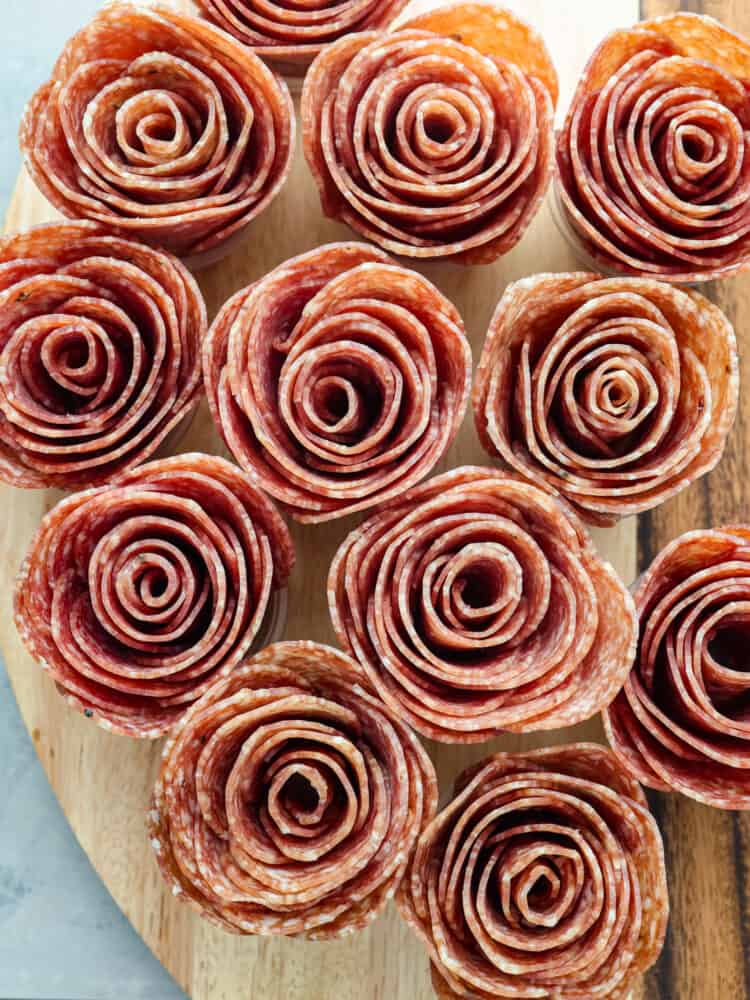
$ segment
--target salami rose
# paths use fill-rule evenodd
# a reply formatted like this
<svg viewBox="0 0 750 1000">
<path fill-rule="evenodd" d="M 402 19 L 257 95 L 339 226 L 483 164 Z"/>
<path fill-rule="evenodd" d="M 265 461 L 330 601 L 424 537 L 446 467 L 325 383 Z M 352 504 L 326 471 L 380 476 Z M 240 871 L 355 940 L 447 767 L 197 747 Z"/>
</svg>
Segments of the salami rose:
<svg viewBox="0 0 750 1000">
<path fill-rule="evenodd" d="M 491 322 L 474 385 L 473 403 L 476 424 L 483 446 L 532 482 L 566 498 L 588 522 L 611 524 L 619 517 L 648 510 L 679 492 L 718 463 L 735 416 L 739 384 L 737 349 L 733 329 L 723 313 L 700 294 L 648 279 L 600 277 L 591 273 L 541 274 L 509 285 Z"/>
<path fill-rule="evenodd" d="M 100 222 L 121 234 L 166 247 L 197 262 L 210 260 L 209 254 L 241 230 L 274 198 L 288 175 L 295 128 L 292 102 L 286 86 L 249 50 L 207 22 L 160 6 L 150 9 L 118 1 L 103 8 L 64 48 L 48 81 L 36 93 L 25 111 L 20 136 L 28 168 L 39 189 L 63 215 Z"/>
<path fill-rule="evenodd" d="M 610 565 L 601 560 L 576 517 L 547 493 L 504 472 L 466 466 L 432 479 L 355 528 L 340 546 L 329 572 L 328 597 L 333 623 L 341 644 L 358 659 L 383 700 L 424 736 L 446 742 L 482 742 L 502 731 L 523 732 L 558 728 L 586 720 L 612 701 L 626 679 L 633 660 L 637 631 L 632 599 Z"/>
<path fill-rule="evenodd" d="M 584 70 L 557 144 L 558 192 L 564 217 L 598 264 L 616 270 L 687 282 L 719 277 L 746 268 L 750 255 L 750 43 L 707 16 L 679 12 L 611 33 L 597 48 Z"/>
<path fill-rule="evenodd" d="M 299 76 L 325 45 L 349 33 L 386 27 L 406 5 L 406 0 L 347 0 L 343 3 L 330 0 L 317 0 L 300 5 L 285 3 L 260 2 L 256 0 L 197 0 L 198 6 L 204 15 L 281 71 Z"/>
<path fill-rule="evenodd" d="M 457 310 L 432 284 L 415 272 L 394 265 L 384 253 L 359 243 L 330 244 L 288 261 L 231 299 L 216 318 L 205 343 L 203 362 L 206 389 L 212 414 L 236 460 L 299 521 L 312 523 L 338 517 L 397 496 L 428 474 L 454 438 L 466 409 L 471 379 L 471 354 Z"/>
<path fill-rule="evenodd" d="M 313 939 L 337 938 L 367 926 L 382 910 L 399 885 L 417 837 L 436 812 L 437 784 L 433 766 L 415 735 L 388 711 L 370 690 L 356 663 L 336 650 L 310 641 L 273 644 L 210 688 L 177 725 L 166 745 L 150 818 L 152 841 L 162 874 L 174 893 L 227 931 L 244 934 L 302 936 Z"/>
<path fill-rule="evenodd" d="M 399 910 L 429 950 L 434 987 L 441 1000 L 468 998 L 503 1000 L 530 997 L 540 1000 L 626 1000 L 640 975 L 654 963 L 662 950 L 669 910 L 662 840 L 639 785 L 624 774 L 610 751 L 593 744 L 577 744 L 515 754 L 496 754 L 460 776 L 453 799 L 423 831 L 398 897 Z"/>
<path fill-rule="evenodd" d="M 284 523 L 270 502 L 245 474 L 224 459 L 194 453 L 155 461 L 124 475 L 111 485 L 75 494 L 59 503 L 43 520 L 22 566 L 15 592 L 16 627 L 29 652 L 51 676 L 68 702 L 107 729 L 144 739 L 160 737 L 213 682 L 228 675 L 248 653 L 288 576 L 294 559 L 292 543 Z"/>
<path fill-rule="evenodd" d="M 302 119 L 305 156 L 319 188 L 323 210 L 392 253 L 414 258 L 451 258 L 467 264 L 491 262 L 516 244 L 535 215 L 551 177 L 553 158 L 553 112 L 557 94 L 557 78 L 542 38 L 511 13 L 488 3 L 459 3 L 411 19 L 392 32 L 367 31 L 345 37 L 324 49 L 307 72 L 302 97 Z"/>
<path fill-rule="evenodd" d="M 200 351 L 207 326 L 205 306 L 199 288 L 186 268 L 168 254 L 105 234 L 95 223 L 50 224 L 0 239 L 0 478 L 14 486 L 71 488 L 99 484 L 148 458 L 193 411 L 202 385 Z"/>
<path fill-rule="evenodd" d="M 750 527 L 735 526 L 714 530 L 691 531 L 679 537 L 660 553 L 639 582 L 634 596 L 641 629 L 635 665 L 620 694 L 604 714 L 605 727 L 610 744 L 622 762 L 640 783 L 665 791 L 677 791 L 709 805 L 727 809 L 750 809 L 750 726 L 747 710 L 750 676 L 746 670 L 750 619 Z"/>
</svg>

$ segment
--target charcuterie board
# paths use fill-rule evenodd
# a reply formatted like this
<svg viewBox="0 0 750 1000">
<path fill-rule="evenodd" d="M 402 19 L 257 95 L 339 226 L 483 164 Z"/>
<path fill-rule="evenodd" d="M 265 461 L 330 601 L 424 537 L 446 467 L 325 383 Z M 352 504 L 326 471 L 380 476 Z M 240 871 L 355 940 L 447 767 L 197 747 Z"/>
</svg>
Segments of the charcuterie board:
<svg viewBox="0 0 750 1000">
<path fill-rule="evenodd" d="M 392 909 L 368 931 L 333 944 L 237 938 L 219 932 L 172 899 L 160 881 L 146 834 L 145 819 L 160 746 L 113 736 L 67 708 L 21 646 L 13 627 L 11 603 L 13 579 L 40 517 L 60 496 L 52 491 L 24 491 L 1 488 L 0 550 L 2 573 L 0 636 L 4 658 L 26 726 L 73 830 L 112 895 L 154 953 L 194 1000 L 429 1000 L 432 995 L 424 953 Z M 673 911 L 668 941 L 661 959 L 632 1000 L 750 1000 L 750 817 L 707 809 L 682 798 L 654 795 L 650 798 L 665 838 Z M 749 519 L 747 450 L 750 445 L 750 403 L 745 393 L 725 458 L 718 470 L 654 513 L 593 532 L 598 546 L 628 584 L 668 539 L 689 528 Z M 329 241 L 352 238 L 346 228 L 323 218 L 313 183 L 299 150 L 286 188 L 228 258 L 198 273 L 211 317 L 231 294 L 289 257 Z M 581 265 L 554 225 L 549 199 L 520 244 L 494 265 L 467 269 L 448 264 L 427 264 L 419 269 L 455 303 L 464 318 L 476 362 L 489 318 L 507 283 L 534 272 L 573 270 Z M 677 8 L 677 3 L 647 0 L 639 12 L 637 0 L 582 0 L 571 6 L 542 0 L 507 3 L 532 22 L 546 37 L 561 78 L 560 107 L 564 109 L 588 53 L 609 29 Z M 325 573 L 335 549 L 355 519 L 320 526 L 292 527 L 299 560 L 290 584 L 286 637 L 333 641 L 325 597 Z M 571 739 L 601 739 L 600 724 L 594 721 L 567 731 L 507 738 L 471 748 L 429 745 L 444 790 L 462 767 L 494 750 L 536 746 Z M 701 289 L 727 312 L 737 328 L 741 357 L 750 354 L 750 276 Z M 5 225 L 13 231 L 54 218 L 54 212 L 22 173 Z M 437 471 L 464 463 L 486 463 L 468 414 L 463 429 Z M 226 453 L 203 405 L 179 449 Z M 704 8 L 736 29 L 750 34 L 750 10 L 735 0 L 717 0 Z M 427 9 L 430 0 L 419 0 L 418 9 Z"/>
</svg>

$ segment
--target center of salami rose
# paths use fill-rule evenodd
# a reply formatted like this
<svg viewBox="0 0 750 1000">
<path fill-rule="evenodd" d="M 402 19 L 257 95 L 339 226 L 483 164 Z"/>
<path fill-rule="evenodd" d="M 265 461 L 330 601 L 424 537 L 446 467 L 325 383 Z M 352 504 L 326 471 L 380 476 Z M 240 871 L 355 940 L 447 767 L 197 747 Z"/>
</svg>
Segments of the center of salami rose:
<svg viewBox="0 0 750 1000">
<path fill-rule="evenodd" d="M 52 675 L 62 695 L 104 727 L 131 736 L 154 738 L 165 734 L 212 682 L 233 670 L 249 652 L 288 577 L 294 558 L 292 543 L 280 515 L 246 475 L 224 459 L 195 454 L 153 461 L 103 487 L 74 494 L 56 506 L 42 522 L 20 574 L 15 603 L 17 629 L 34 657 Z"/>
<path fill-rule="evenodd" d="M 390 32 L 369 31 L 343 37 L 323 50 L 309 69 L 303 89 L 302 110 L 305 156 L 317 182 L 325 214 L 342 220 L 371 241 L 394 253 L 417 258 L 449 258 L 468 263 L 490 262 L 509 250 L 522 236 L 539 206 L 552 173 L 553 109 L 557 93 L 557 79 L 542 39 L 518 18 L 494 4 L 457 4 L 415 17 Z"/>
<path fill-rule="evenodd" d="M 491 321 L 474 384 L 475 421 L 482 443 L 525 477 L 553 488 L 593 523 L 612 523 L 617 516 L 648 510 L 715 466 L 721 455 L 738 403 L 738 367 L 735 334 L 722 312 L 697 293 L 683 291 L 650 279 L 608 278 L 582 272 L 563 275 L 535 275 L 507 288 Z"/>
<path fill-rule="evenodd" d="M 601 268 L 688 282 L 731 274 L 747 265 L 750 228 L 748 201 L 750 181 L 747 152 L 750 139 L 750 100 L 747 95 L 749 42 L 707 16 L 679 13 L 639 23 L 635 28 L 615 31 L 603 40 L 587 64 L 559 136 L 557 148 L 558 189 L 567 221 Z"/>
<path fill-rule="evenodd" d="M 334 627 L 342 644 L 356 656 L 383 700 L 423 735 L 446 742 L 481 742 L 501 731 L 521 732 L 560 727 L 582 720 L 613 700 L 632 664 L 636 633 L 632 600 L 612 569 L 601 561 L 574 515 L 545 492 L 497 470 L 463 467 L 433 478 L 377 512 L 346 537 L 332 562 L 328 580 L 328 601 Z"/>
<path fill-rule="evenodd" d="M 656 960 L 663 944 L 669 910 L 661 838 L 640 786 L 624 772 L 610 752 L 590 743 L 515 754 L 498 754 L 469 769 L 457 779 L 455 793 L 420 838 L 396 900 L 401 913 L 428 949 L 435 992 L 440 998 L 481 997 L 509 1000 L 523 996 L 551 1000 L 628 997 L 640 974 Z"/>
<path fill-rule="evenodd" d="M 394 265 L 384 253 L 359 243 L 329 244 L 284 263 L 230 300 L 218 315 L 204 343 L 204 376 L 211 412 L 235 458 L 298 520 L 312 522 L 342 516 L 397 496 L 426 475 L 456 435 L 467 402 L 471 376 L 471 354 L 460 317 L 449 301 L 431 284 L 414 272 Z"/>
<path fill-rule="evenodd" d="M 224 928 L 238 933 L 336 938 L 368 925 L 394 895 L 419 835 L 436 810 L 437 783 L 432 763 L 414 734 L 375 697 L 356 663 L 337 650 L 308 641 L 271 644 L 208 690 L 167 743 L 150 816 L 152 841 L 161 870 L 174 892 Z"/>
</svg>

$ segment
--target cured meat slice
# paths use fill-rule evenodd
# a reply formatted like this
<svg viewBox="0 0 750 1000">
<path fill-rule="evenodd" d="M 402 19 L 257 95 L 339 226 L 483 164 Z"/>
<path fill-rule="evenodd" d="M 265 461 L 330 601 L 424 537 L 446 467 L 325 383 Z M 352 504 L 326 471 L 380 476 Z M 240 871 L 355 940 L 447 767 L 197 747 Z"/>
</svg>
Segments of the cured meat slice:
<svg viewBox="0 0 750 1000">
<path fill-rule="evenodd" d="M 750 135 L 750 43 L 711 18 L 698 14 L 678 13 L 643 22 L 632 28 L 615 31 L 602 41 L 587 64 L 557 142 L 557 190 L 564 218 L 599 267 L 687 282 L 719 277 L 744 269 L 750 260 L 750 161 L 747 152 Z"/>
<path fill-rule="evenodd" d="M 686 532 L 664 548 L 638 583 L 634 596 L 641 629 L 636 661 L 622 691 L 604 714 L 605 730 L 613 750 L 634 777 L 647 786 L 666 791 L 676 791 L 717 808 L 750 810 L 750 723 L 747 710 L 750 676 L 747 670 L 748 638 L 750 631 L 750 526 L 733 526 L 712 530 Z"/>
<path fill-rule="evenodd" d="M 445 742 L 482 742 L 502 731 L 525 732 L 558 728 L 588 719 L 612 701 L 628 675 L 634 656 L 637 628 L 632 599 L 610 565 L 602 560 L 574 514 L 545 492 L 502 471 L 465 466 L 434 478 L 353 529 L 339 548 L 329 571 L 328 598 L 333 624 L 342 645 L 358 659 L 382 699 L 424 736 Z"/>
<path fill-rule="evenodd" d="M 596 744 L 576 744 L 514 754 L 502 753 L 489 757 L 458 778 L 454 797 L 422 833 L 397 899 L 401 913 L 427 947 L 435 989 L 441 1000 L 511 1000 L 534 997 L 538 1000 L 627 1000 L 639 975 L 656 962 L 664 943 L 669 907 L 662 840 L 640 786 L 622 771 L 612 753 Z"/>
<path fill-rule="evenodd" d="M 394 265 L 384 253 L 360 243 L 329 244 L 288 261 L 230 299 L 216 318 L 205 343 L 203 361 L 205 385 L 212 414 L 237 462 L 298 521 L 314 523 L 342 516 L 397 496 L 424 477 L 444 453 L 459 428 L 468 400 L 471 378 L 471 354 L 459 313 L 437 288 L 415 272 Z"/>
<path fill-rule="evenodd" d="M 150 815 L 151 837 L 161 871 L 174 893 L 224 929 L 240 934 L 301 936 L 311 939 L 336 938 L 366 927 L 380 913 L 400 883 L 417 837 L 436 812 L 437 783 L 432 763 L 415 735 L 375 697 L 356 663 L 335 649 L 314 642 L 285 642 L 269 646 L 232 674 L 212 685 L 175 728 L 165 748 Z"/>
<path fill-rule="evenodd" d="M 35 93 L 24 114 L 19 137 L 28 169 L 40 190 L 58 210 L 69 217 L 95 220 L 122 234 L 165 247 L 198 263 L 207 262 L 269 204 L 287 178 L 294 146 L 295 119 L 288 89 L 256 55 L 208 22 L 161 6 L 148 9 L 121 1 L 107 5 L 65 45 L 49 80 Z"/>
<path fill-rule="evenodd" d="M 557 77 L 542 38 L 511 13 L 492 4 L 455 4 L 410 20 L 391 32 L 368 31 L 342 38 L 324 49 L 307 72 L 302 95 L 302 123 L 305 156 L 319 189 L 324 213 L 343 222 L 388 251 L 412 258 L 450 258 L 463 263 L 489 263 L 513 247 L 531 222 L 545 193 L 553 167 L 553 114 L 557 93 Z"/>
<path fill-rule="evenodd" d="M 50 675 L 67 701 L 106 729 L 134 737 L 159 738 L 212 683 L 228 675 L 247 655 L 278 593 L 285 585 L 295 558 L 292 542 L 281 516 L 249 477 L 224 459 L 197 453 L 154 461 L 121 476 L 111 485 L 75 494 L 59 503 L 42 521 L 19 574 L 15 594 L 16 626 L 29 652 Z"/>
<path fill-rule="evenodd" d="M 94 223 L 50 224 L 0 239 L 0 479 L 20 488 L 97 486 L 150 457 L 192 415 L 202 386 L 200 350 L 207 326 L 205 305 L 195 280 L 176 258 L 134 242 L 112 237 Z"/>
<path fill-rule="evenodd" d="M 347 0 L 336 2 L 329 0 L 313 0 L 302 5 L 280 0 L 274 3 L 267 0 L 197 0 L 199 9 L 213 22 L 230 33 L 281 72 L 291 75 L 300 75 L 325 45 L 349 33 L 371 29 L 385 28 L 402 10 L 408 0 Z"/>
<path fill-rule="evenodd" d="M 733 329 L 724 314 L 700 294 L 644 278 L 603 278 L 592 273 L 539 274 L 509 285 L 491 321 L 474 385 L 473 400 L 476 426 L 483 446 L 528 479 L 567 499 L 588 522 L 612 524 L 619 517 L 648 510 L 677 493 L 718 464 L 736 413 L 739 384 L 737 347 Z"/>
</svg>

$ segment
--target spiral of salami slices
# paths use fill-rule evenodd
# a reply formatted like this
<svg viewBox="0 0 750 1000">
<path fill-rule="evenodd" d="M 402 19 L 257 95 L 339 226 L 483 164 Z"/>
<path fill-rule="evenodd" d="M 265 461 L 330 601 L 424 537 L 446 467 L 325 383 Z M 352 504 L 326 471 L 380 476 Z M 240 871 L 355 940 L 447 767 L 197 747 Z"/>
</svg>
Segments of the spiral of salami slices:
<svg viewBox="0 0 750 1000">
<path fill-rule="evenodd" d="M 558 191 L 566 217 L 598 265 L 675 281 L 698 281 L 733 273 L 747 266 L 750 256 L 750 43 L 707 16 L 681 12 L 643 22 L 632 28 L 615 31 L 600 44 L 584 70 L 557 144 Z"/>
<path fill-rule="evenodd" d="M 471 355 L 460 315 L 436 287 L 415 272 L 394 265 L 384 253 L 361 243 L 329 244 L 288 261 L 233 297 L 218 315 L 205 342 L 203 362 L 205 384 L 212 414 L 236 460 L 299 521 L 316 522 L 338 517 L 399 495 L 426 475 L 452 442 L 466 410 L 471 380 Z"/>
<path fill-rule="evenodd" d="M 274 198 L 288 175 L 294 142 L 295 120 L 287 87 L 248 49 L 206 21 L 159 6 L 148 9 L 121 1 L 106 6 L 65 45 L 49 80 L 35 94 L 24 113 L 20 137 L 28 168 L 39 189 L 64 216 L 99 221 L 118 233 L 162 246 L 198 262 L 245 227 Z"/>
<path fill-rule="evenodd" d="M 143 245 L 110 236 L 94 223 L 50 224 L 0 239 L 0 478 L 14 486 L 67 488 L 97 485 L 148 458 L 193 411 L 202 387 L 200 350 L 207 326 L 205 305 L 195 280 L 176 258 Z"/>
<path fill-rule="evenodd" d="M 692 531 L 677 538 L 658 555 L 640 581 L 634 595 L 640 626 L 638 651 L 633 669 L 618 697 L 604 714 L 605 729 L 613 750 L 638 781 L 653 788 L 680 792 L 708 805 L 728 809 L 750 809 L 750 724 L 747 713 L 750 678 L 746 668 L 750 619 L 750 526 L 732 526 L 720 529 Z"/>
<path fill-rule="evenodd" d="M 739 382 L 737 348 L 733 328 L 723 313 L 700 294 L 644 278 L 601 278 L 591 273 L 540 274 L 509 285 L 491 322 L 474 385 L 473 403 L 476 424 L 483 446 L 531 481 L 565 497 L 588 522 L 611 524 L 619 517 L 648 510 L 680 491 L 719 463 L 737 408 Z"/>
<path fill-rule="evenodd" d="M 428 481 L 351 532 L 339 548 L 329 572 L 328 596 L 333 625 L 342 644 L 359 660 L 382 699 L 423 735 L 445 742 L 481 742 L 502 731 L 523 732 L 563 727 L 590 717 L 614 699 L 632 666 L 637 631 L 632 599 L 610 565 L 601 560 L 576 518 L 545 492 L 506 473 L 478 467 L 463 467 Z"/>
<path fill-rule="evenodd" d="M 626 1000 L 638 977 L 657 960 L 664 942 L 669 906 L 661 836 L 638 784 L 627 776 L 609 750 L 593 744 L 577 744 L 515 754 L 496 754 L 460 776 L 453 799 L 423 831 L 397 899 L 400 911 L 425 944 L 431 958 L 433 983 L 440 999 L 513 1000 L 532 997 L 538 1000 Z"/>
<path fill-rule="evenodd" d="M 302 73 L 324 46 L 349 33 L 386 27 L 406 5 L 407 0 L 310 0 L 304 4 L 291 3 L 286 0 L 271 3 L 266 0 L 197 0 L 199 9 L 214 23 L 230 33 L 279 70 L 292 75 Z"/>
<path fill-rule="evenodd" d="M 19 574 L 15 594 L 16 626 L 29 652 L 51 676 L 66 701 L 108 730 L 145 739 L 160 737 L 213 682 L 227 675 L 249 652 L 276 591 L 285 585 L 294 559 L 293 545 L 283 520 L 249 477 L 223 458 L 194 454 L 154 461 L 124 475 L 111 485 L 75 494 L 59 503 L 42 521 Z"/>
<path fill-rule="evenodd" d="M 363 32 L 343 38 L 324 49 L 307 72 L 302 97 L 304 152 L 320 192 L 324 211 L 391 252 L 413 258 L 452 258 L 464 263 L 488 263 L 509 250 L 519 240 L 538 209 L 551 176 L 553 161 L 553 110 L 557 95 L 557 78 L 542 38 L 514 15 L 491 4 L 456 4 L 412 19 L 392 32 Z"/>
<path fill-rule="evenodd" d="M 330 647 L 311 642 L 283 642 L 268 647 L 211 687 L 176 726 L 165 748 L 150 815 L 151 838 L 162 874 L 175 893 L 223 928 L 241 934 L 302 936 L 313 939 L 335 938 L 363 928 L 379 914 L 400 883 L 417 837 L 436 812 L 437 784 L 433 766 L 415 735 L 372 694 L 356 663 Z"/>
</svg>

